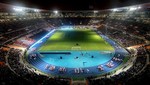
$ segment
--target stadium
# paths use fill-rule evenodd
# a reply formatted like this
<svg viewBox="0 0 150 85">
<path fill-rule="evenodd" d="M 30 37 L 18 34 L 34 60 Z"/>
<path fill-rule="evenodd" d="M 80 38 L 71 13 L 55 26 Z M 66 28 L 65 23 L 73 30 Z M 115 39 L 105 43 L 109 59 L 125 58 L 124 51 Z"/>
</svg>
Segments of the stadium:
<svg viewBox="0 0 150 85">
<path fill-rule="evenodd" d="M 150 57 L 149 59 L 150 51 L 150 3 L 145 3 L 121 7 L 116 8 L 112 8 L 100 10 L 68 10 L 56 10 L 38 9 L 27 7 L 22 7 L 8 4 L 0 3 L 0 85 L 10 85 L 14 84 L 25 85 L 29 84 L 30 85 L 135 85 L 133 84 L 142 85 L 149 85 L 150 74 Z"/>
</svg>

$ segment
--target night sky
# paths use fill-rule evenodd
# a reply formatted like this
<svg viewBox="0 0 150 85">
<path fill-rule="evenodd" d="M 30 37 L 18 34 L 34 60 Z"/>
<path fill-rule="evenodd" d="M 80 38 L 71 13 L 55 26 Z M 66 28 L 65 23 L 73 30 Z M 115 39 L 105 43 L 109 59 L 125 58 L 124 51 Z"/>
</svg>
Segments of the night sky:
<svg viewBox="0 0 150 85">
<path fill-rule="evenodd" d="M 119 7 L 128 6 L 137 4 L 141 4 L 150 2 L 150 0 L 0 0 L 1 3 L 3 3 L 19 6 L 29 7 L 33 8 L 37 8 L 51 10 L 55 9 L 62 10 L 99 10 L 112 8 Z"/>
</svg>

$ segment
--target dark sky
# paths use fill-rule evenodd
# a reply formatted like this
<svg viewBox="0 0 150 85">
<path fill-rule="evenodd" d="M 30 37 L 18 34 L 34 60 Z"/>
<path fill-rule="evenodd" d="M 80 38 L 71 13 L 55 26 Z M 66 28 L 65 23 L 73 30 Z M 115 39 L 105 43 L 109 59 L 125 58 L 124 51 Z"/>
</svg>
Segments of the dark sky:
<svg viewBox="0 0 150 85">
<path fill-rule="evenodd" d="M 99 10 L 111 8 L 120 7 L 132 5 L 146 3 L 150 2 L 150 0 L 0 0 L 0 2 L 9 4 L 14 5 L 29 7 L 34 8 L 38 8 L 50 10 L 56 9 L 63 10 L 91 10 L 96 9 L 94 10 L 98 9 L 96 10 L 100 9 Z"/>
</svg>

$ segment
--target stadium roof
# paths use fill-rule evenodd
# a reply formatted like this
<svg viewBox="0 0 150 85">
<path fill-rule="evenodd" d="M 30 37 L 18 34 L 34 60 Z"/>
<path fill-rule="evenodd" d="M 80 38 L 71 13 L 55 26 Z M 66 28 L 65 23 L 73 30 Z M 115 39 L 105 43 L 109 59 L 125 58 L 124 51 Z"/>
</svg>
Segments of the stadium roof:
<svg viewBox="0 0 150 85">
<path fill-rule="evenodd" d="M 120 7 L 129 6 L 133 5 L 146 3 L 150 2 L 149 0 L 0 0 L 1 3 L 12 4 L 10 5 L 20 6 L 32 8 L 36 8 L 50 10 L 56 9 L 61 10 L 99 10 L 108 9 Z"/>
</svg>

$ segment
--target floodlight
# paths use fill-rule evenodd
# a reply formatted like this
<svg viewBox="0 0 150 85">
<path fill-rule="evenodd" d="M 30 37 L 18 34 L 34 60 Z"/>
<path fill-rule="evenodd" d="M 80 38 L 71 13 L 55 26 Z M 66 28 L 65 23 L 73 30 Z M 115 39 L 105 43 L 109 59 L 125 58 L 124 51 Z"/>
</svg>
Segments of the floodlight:
<svg viewBox="0 0 150 85">
<path fill-rule="evenodd" d="M 130 6 L 129 11 L 133 11 L 137 9 L 137 7 L 131 7 Z"/>
<path fill-rule="evenodd" d="M 138 9 L 142 8 L 140 7 L 139 5 Z"/>
<path fill-rule="evenodd" d="M 56 10 L 52 12 L 56 13 L 54 14 L 58 14 L 58 11 Z"/>
<path fill-rule="evenodd" d="M 116 11 L 120 11 L 117 9 L 113 9 L 111 10 L 115 12 Z"/>
<path fill-rule="evenodd" d="M 37 9 L 34 9 L 34 12 L 39 12 L 41 10 Z"/>
<path fill-rule="evenodd" d="M 94 13 L 98 13 L 99 12 L 95 10 Z"/>
<path fill-rule="evenodd" d="M 16 10 L 15 11 L 19 12 L 23 11 L 23 8 L 21 7 L 16 7 L 12 9 Z"/>
</svg>

